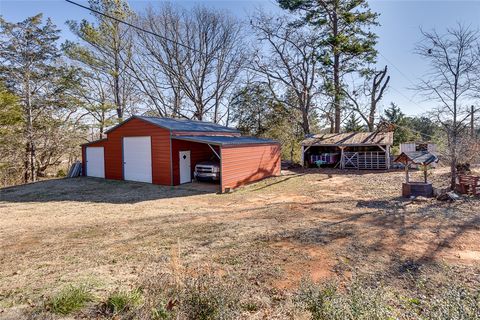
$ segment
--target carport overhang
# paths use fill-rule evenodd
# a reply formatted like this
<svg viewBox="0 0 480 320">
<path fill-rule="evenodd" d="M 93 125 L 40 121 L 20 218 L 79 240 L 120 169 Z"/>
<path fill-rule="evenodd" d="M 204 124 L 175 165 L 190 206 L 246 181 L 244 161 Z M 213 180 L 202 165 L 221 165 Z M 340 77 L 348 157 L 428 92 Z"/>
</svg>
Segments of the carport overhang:
<svg viewBox="0 0 480 320">
<path fill-rule="evenodd" d="M 212 136 L 203 136 L 197 135 L 193 136 L 181 135 L 172 135 L 171 139 L 177 140 L 181 140 L 191 142 L 204 144 L 208 145 L 211 150 L 220 161 L 220 166 L 223 171 L 224 165 L 222 155 L 222 149 L 229 148 L 238 148 L 251 146 L 272 145 L 279 145 L 279 142 L 273 140 L 261 138 L 244 136 L 222 136 L 218 135 Z M 223 172 L 221 172 L 220 177 L 220 193 L 223 192 Z M 216 146 L 218 149 L 218 153 L 215 149 Z"/>
</svg>

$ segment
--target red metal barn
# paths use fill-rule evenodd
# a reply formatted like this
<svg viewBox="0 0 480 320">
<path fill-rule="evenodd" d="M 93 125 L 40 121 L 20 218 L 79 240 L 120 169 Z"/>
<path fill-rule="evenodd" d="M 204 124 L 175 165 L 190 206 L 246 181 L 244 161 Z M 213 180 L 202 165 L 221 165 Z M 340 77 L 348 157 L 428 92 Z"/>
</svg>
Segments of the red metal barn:
<svg viewBox="0 0 480 320">
<path fill-rule="evenodd" d="M 145 182 L 163 185 L 176 185 L 191 182 L 196 163 L 214 158 L 219 158 L 220 164 L 220 192 L 271 176 L 280 175 L 280 145 L 272 140 L 242 136 L 238 130 L 211 123 L 191 120 L 137 116 L 133 116 L 106 132 L 107 138 L 82 145 L 83 175 L 118 180 L 125 180 Z"/>
</svg>

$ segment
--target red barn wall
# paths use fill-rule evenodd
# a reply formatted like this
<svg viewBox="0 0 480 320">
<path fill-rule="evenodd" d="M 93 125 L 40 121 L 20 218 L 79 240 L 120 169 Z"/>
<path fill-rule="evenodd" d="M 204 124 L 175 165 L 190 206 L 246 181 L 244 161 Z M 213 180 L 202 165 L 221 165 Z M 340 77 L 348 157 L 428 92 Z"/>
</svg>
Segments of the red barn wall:
<svg viewBox="0 0 480 320">
<path fill-rule="evenodd" d="M 281 156 L 280 145 L 275 144 L 269 145 L 255 145 L 222 147 L 221 153 L 222 161 L 221 172 L 222 176 L 221 187 L 221 191 L 224 192 L 226 188 L 233 188 L 271 176 L 276 176 L 280 174 Z"/>
<path fill-rule="evenodd" d="M 207 144 L 191 142 L 187 141 L 172 139 L 172 154 L 173 176 L 173 185 L 180 185 L 179 158 L 179 151 L 190 151 L 191 161 L 191 173 L 192 179 L 196 163 L 203 161 L 211 160 L 215 155 Z M 218 147 L 214 147 L 218 154 L 219 152 Z"/>
<path fill-rule="evenodd" d="M 152 184 L 171 185 L 170 140 L 170 131 L 159 127 L 139 119 L 133 118 L 107 134 L 107 140 L 100 142 L 104 145 L 105 168 L 105 177 L 108 179 L 123 180 L 123 137 L 147 136 L 151 136 L 152 152 Z M 96 143 L 87 146 L 97 146 Z M 85 154 L 85 145 L 82 153 Z M 82 159 L 85 160 L 84 154 Z M 85 161 L 82 163 L 85 165 Z"/>
</svg>

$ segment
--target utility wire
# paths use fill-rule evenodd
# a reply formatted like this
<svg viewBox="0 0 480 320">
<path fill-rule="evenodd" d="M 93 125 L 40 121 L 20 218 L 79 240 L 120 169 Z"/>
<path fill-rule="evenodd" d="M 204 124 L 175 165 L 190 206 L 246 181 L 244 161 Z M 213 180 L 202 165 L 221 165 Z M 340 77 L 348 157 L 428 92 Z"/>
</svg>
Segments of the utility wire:
<svg viewBox="0 0 480 320">
<path fill-rule="evenodd" d="M 88 6 L 83 5 L 78 3 L 71 0 L 65 0 L 66 2 L 95 13 L 123 24 L 135 29 L 165 40 L 190 50 L 194 51 L 198 53 L 203 54 L 200 50 L 194 48 L 179 42 L 158 34 L 154 32 L 140 27 L 120 19 L 94 9 Z M 412 80 L 408 77 L 394 64 L 384 55 L 380 52 L 378 53 L 390 64 L 404 77 L 411 83 L 415 85 Z M 415 104 L 422 109 L 427 112 L 427 110 L 401 92 L 390 85 L 393 90 L 400 94 L 409 101 Z"/>
<path fill-rule="evenodd" d="M 202 52 L 197 49 L 193 48 L 189 46 L 179 42 L 158 34 L 152 31 L 148 30 L 145 29 L 125 21 L 109 15 L 105 13 L 99 11 L 87 6 L 78 3 L 71 0 L 64 0 L 67 2 L 82 8 L 100 15 L 118 22 L 126 25 L 133 28 L 144 32 L 162 39 L 173 43 L 177 45 L 193 51 L 195 51 L 202 54 Z"/>
</svg>

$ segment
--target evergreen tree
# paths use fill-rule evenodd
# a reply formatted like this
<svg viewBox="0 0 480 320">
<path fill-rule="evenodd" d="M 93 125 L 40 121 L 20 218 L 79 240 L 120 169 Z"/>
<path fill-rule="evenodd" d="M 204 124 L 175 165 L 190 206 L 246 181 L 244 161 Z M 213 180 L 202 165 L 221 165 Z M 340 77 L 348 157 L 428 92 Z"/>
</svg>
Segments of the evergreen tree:
<svg viewBox="0 0 480 320">
<path fill-rule="evenodd" d="M 392 102 L 389 107 L 384 111 L 386 120 L 395 125 L 393 145 L 397 146 L 401 144 L 410 140 L 415 140 L 416 136 L 407 126 L 407 119 L 404 114 L 401 110 L 396 104 Z"/>
<path fill-rule="evenodd" d="M 40 166 L 41 158 L 38 157 L 38 144 L 42 144 L 42 151 L 51 152 L 50 142 L 45 144 L 40 141 L 49 135 L 42 134 L 47 130 L 54 113 L 71 106 L 71 100 L 67 93 L 76 83 L 76 76 L 74 70 L 62 66 L 60 62 L 60 52 L 57 46 L 57 41 L 59 37 L 59 31 L 49 18 L 44 24 L 41 13 L 17 23 L 10 23 L 0 18 L 0 55 L 2 62 L 0 70 L 0 78 L 5 84 L 8 90 L 18 97 L 22 112 L 23 126 L 22 130 L 24 154 L 23 160 L 24 166 L 24 182 L 36 181 Z"/>
<path fill-rule="evenodd" d="M 267 129 L 267 123 L 272 111 L 273 98 L 267 86 L 262 84 L 250 84 L 240 89 L 233 95 L 233 99 L 230 103 L 232 121 L 237 124 L 237 128 L 246 134 L 257 136 L 264 134 Z"/>
<path fill-rule="evenodd" d="M 318 47 L 327 48 L 319 55 L 328 75 L 327 88 L 332 96 L 334 113 L 334 131 L 339 133 L 341 124 L 342 101 L 344 92 L 341 80 L 344 75 L 353 72 L 364 72 L 367 65 L 374 62 L 377 54 L 375 47 L 377 40 L 377 35 L 371 31 L 371 27 L 378 25 L 377 19 L 378 14 L 371 11 L 366 0 L 277 0 L 282 8 L 287 9 L 300 15 L 302 23 L 306 23 L 314 27 L 319 33 L 324 35 Z"/>
<path fill-rule="evenodd" d="M 344 131 L 347 132 L 358 132 L 365 131 L 365 129 L 363 125 L 361 123 L 360 119 L 352 112 L 346 123 L 344 127 Z"/>
</svg>

